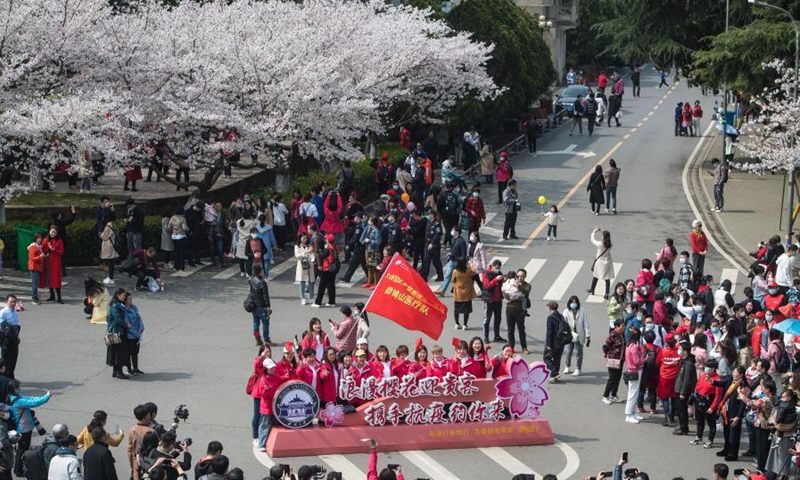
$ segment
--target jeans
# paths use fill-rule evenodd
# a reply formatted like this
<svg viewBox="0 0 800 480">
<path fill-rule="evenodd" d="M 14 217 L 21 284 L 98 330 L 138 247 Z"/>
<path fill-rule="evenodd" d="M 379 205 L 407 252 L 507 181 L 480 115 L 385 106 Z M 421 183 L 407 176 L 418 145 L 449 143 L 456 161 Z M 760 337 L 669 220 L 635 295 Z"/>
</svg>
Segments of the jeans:
<svg viewBox="0 0 800 480">
<path fill-rule="evenodd" d="M 450 285 L 451 279 L 455 266 L 455 260 L 449 260 L 444 268 L 444 281 L 440 287 L 439 290 L 445 293 Z"/>
<path fill-rule="evenodd" d="M 583 354 L 583 344 L 579 342 L 571 342 L 567 347 L 565 353 L 566 358 L 565 363 L 566 367 L 571 367 L 571 363 L 573 352 L 575 352 L 576 358 L 576 370 L 582 370 Z"/>
<path fill-rule="evenodd" d="M 258 307 L 257 305 L 252 313 L 253 323 L 253 330 L 254 336 L 258 336 L 259 324 L 262 326 L 262 338 L 264 342 L 270 342 L 269 331 L 269 315 L 267 314 L 266 307 Z"/>
<path fill-rule="evenodd" d="M 607 398 L 610 396 L 617 397 L 619 384 L 621 379 L 622 373 L 622 368 L 618 368 L 614 369 L 610 368 L 607 368 L 609 377 L 606 384 L 604 392 L 603 397 Z"/>
<path fill-rule="evenodd" d="M 224 263 L 224 239 L 221 237 L 215 237 L 210 238 L 209 245 L 209 252 L 212 262 L 217 263 L 221 265 Z"/>
<path fill-rule="evenodd" d="M 590 136 L 593 134 L 596 119 L 596 115 L 589 115 L 587 118 L 587 129 Z"/>
<path fill-rule="evenodd" d="M 677 404 L 677 397 L 661 399 L 662 407 L 664 415 L 665 421 L 670 422 L 674 422 L 676 413 L 678 409 Z"/>
<path fill-rule="evenodd" d="M 268 259 L 264 258 L 262 262 L 263 271 L 263 275 L 265 279 L 269 278 L 270 263 L 271 259 Z"/>
<path fill-rule="evenodd" d="M 612 187 L 605 187 L 605 206 L 607 210 L 611 209 L 616 212 L 617 206 L 617 187 L 616 186 Z"/>
<path fill-rule="evenodd" d="M 506 308 L 506 317 L 508 336 L 508 342 L 513 349 L 515 346 L 515 329 L 518 330 L 520 343 L 522 349 L 527 349 L 527 343 L 525 325 L 525 310 L 518 308 Z"/>
<path fill-rule="evenodd" d="M 707 409 L 696 406 L 695 410 L 696 418 L 696 429 L 697 427 L 696 437 L 702 440 L 706 424 L 709 426 L 708 434 L 708 441 L 713 443 L 716 433 L 716 419 L 714 415 L 707 413 Z"/>
<path fill-rule="evenodd" d="M 91 191 L 91 177 L 81 178 L 81 190 L 87 191 L 87 192 Z"/>
<path fill-rule="evenodd" d="M 41 272 L 35 271 L 30 271 L 31 281 L 31 287 L 32 299 L 38 299 L 38 286 L 41 274 Z"/>
<path fill-rule="evenodd" d="M 258 448 L 265 448 L 266 442 L 268 438 L 271 428 L 272 420 L 272 415 L 261 414 L 260 417 L 258 431 Z"/>
<path fill-rule="evenodd" d="M 628 392 L 625 410 L 625 415 L 634 415 L 636 412 L 636 403 L 641 382 L 641 371 L 638 371 L 636 380 L 630 381 L 628 383 Z"/>
<path fill-rule="evenodd" d="M 129 253 L 135 250 L 142 250 L 142 232 L 126 232 L 127 247 Z"/>
<path fill-rule="evenodd" d="M 309 281 L 301 280 L 300 282 L 299 291 L 301 300 L 304 299 L 307 293 L 309 301 L 313 301 L 314 297 L 314 289 L 315 281 Z"/>
<path fill-rule="evenodd" d="M 485 302 L 483 327 L 484 331 L 484 339 L 489 339 L 489 327 L 493 316 L 494 318 L 493 326 L 494 332 L 494 338 L 500 337 L 500 325 L 502 310 L 502 301 L 495 302 Z"/>
<path fill-rule="evenodd" d="M 258 398 L 253 398 L 253 403 L 254 407 L 253 412 L 253 416 L 251 421 L 252 437 L 254 439 L 259 439 L 259 428 L 261 419 L 260 408 L 260 397 L 256 397 Z"/>
<path fill-rule="evenodd" d="M 722 210 L 724 207 L 724 184 L 714 184 L 714 193 L 715 205 L 717 209 Z"/>
<path fill-rule="evenodd" d="M 582 136 L 582 117 L 578 116 L 574 116 L 573 118 L 573 122 L 569 133 L 571 135 L 577 125 L 579 132 Z"/>
<path fill-rule="evenodd" d="M 558 225 L 549 225 L 548 223 L 547 237 L 551 237 L 556 238 L 557 236 L 557 229 Z"/>
</svg>

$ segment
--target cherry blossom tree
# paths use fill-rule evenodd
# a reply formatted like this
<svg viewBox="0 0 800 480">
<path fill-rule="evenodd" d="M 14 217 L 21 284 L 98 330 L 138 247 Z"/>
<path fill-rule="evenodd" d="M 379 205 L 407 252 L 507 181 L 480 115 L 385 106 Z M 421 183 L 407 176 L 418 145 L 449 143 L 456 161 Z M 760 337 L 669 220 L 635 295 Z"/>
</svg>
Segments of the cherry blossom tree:
<svg viewBox="0 0 800 480">
<path fill-rule="evenodd" d="M 402 104 L 410 118 L 437 122 L 460 98 L 471 95 L 483 100 L 499 93 L 485 69 L 493 47 L 471 41 L 467 33 L 454 32 L 441 21 L 431 19 L 431 11 L 389 6 L 380 1 L 312 0 L 304 2 L 184 2 L 169 9 L 154 1 L 143 1 L 127 13 L 112 12 L 106 0 L 11 0 L 0 10 L 0 146 L 17 169 L 51 171 L 59 162 L 74 166 L 81 152 L 91 149 L 103 153 L 108 167 L 147 163 L 155 142 L 166 141 L 175 155 L 191 168 L 205 168 L 205 176 L 188 184 L 204 191 L 210 188 L 221 173 L 226 152 L 251 149 L 257 144 L 278 158 L 285 144 L 294 145 L 301 154 L 322 158 L 360 158 L 354 143 L 367 132 L 384 133 L 383 111 Z M 213 129 L 234 132 L 219 142 L 209 142 L 199 133 Z"/>
</svg>

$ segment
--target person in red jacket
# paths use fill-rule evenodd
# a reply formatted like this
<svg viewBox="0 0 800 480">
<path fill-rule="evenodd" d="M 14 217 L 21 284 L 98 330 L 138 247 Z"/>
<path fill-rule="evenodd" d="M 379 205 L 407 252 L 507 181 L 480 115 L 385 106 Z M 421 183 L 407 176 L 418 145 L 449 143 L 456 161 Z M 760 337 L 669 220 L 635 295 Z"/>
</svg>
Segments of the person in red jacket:
<svg viewBox="0 0 800 480">
<path fill-rule="evenodd" d="M 513 358 L 515 353 L 513 347 L 506 343 L 502 348 L 501 352 L 493 357 L 491 361 L 492 367 L 492 378 L 496 378 L 509 375 L 508 368 L 508 361 Z"/>
<path fill-rule="evenodd" d="M 381 379 L 381 373 L 366 362 L 366 353 L 362 350 L 355 351 L 355 361 L 349 370 L 349 374 L 355 381 L 356 386 L 360 387 L 365 379 L 372 378 Z M 357 407 L 367 402 L 368 400 L 357 398 L 351 400 L 349 403 Z"/>
<path fill-rule="evenodd" d="M 371 440 L 369 464 L 368 467 L 367 480 L 405 480 L 403 476 L 399 465 L 393 469 L 386 468 L 381 471 L 379 476 L 377 469 L 377 463 L 378 459 L 377 452 L 377 443 L 373 440 Z"/>
<path fill-rule="evenodd" d="M 408 360 L 409 350 L 406 345 L 399 345 L 396 349 L 396 357 L 392 359 L 391 366 L 392 375 L 398 377 L 396 378 L 401 379 L 408 374 L 412 363 Z"/>
<path fill-rule="evenodd" d="M 502 262 L 496 258 L 492 263 L 490 268 L 485 270 L 481 275 L 481 280 L 483 287 L 481 297 L 485 304 L 485 313 L 483 322 L 484 338 L 484 343 L 490 343 L 489 336 L 489 328 L 493 316 L 494 342 L 504 342 L 508 341 L 500 336 L 500 326 L 503 296 L 501 290 L 502 284 L 506 279 L 501 270 Z M 483 292 L 488 292 L 489 296 L 485 297 Z"/>
<path fill-rule="evenodd" d="M 503 204 L 502 197 L 503 192 L 507 187 L 508 182 L 513 176 L 513 169 L 508 159 L 508 156 L 506 152 L 501 152 L 499 162 L 495 168 L 495 172 L 498 188 L 498 204 Z"/>
<path fill-rule="evenodd" d="M 706 256 L 708 248 L 708 241 L 703 229 L 702 221 L 695 219 L 692 223 L 693 230 L 690 234 L 690 241 L 692 253 L 693 270 L 696 275 L 702 275 Z"/>
<path fill-rule="evenodd" d="M 412 146 L 411 133 L 409 129 L 404 126 L 401 126 L 399 132 L 399 138 L 401 146 L 407 150 L 410 150 Z"/>
<path fill-rule="evenodd" d="M 266 443 L 271 429 L 273 416 L 273 399 L 277 390 L 283 382 L 276 374 L 276 363 L 270 359 L 265 359 L 263 363 L 265 375 L 261 397 L 260 410 L 261 415 L 258 434 L 258 449 L 262 452 L 266 451 Z"/>
<path fill-rule="evenodd" d="M 42 242 L 42 251 L 45 256 L 45 264 L 48 275 L 40 275 L 39 284 L 39 288 L 49 288 L 50 294 L 48 301 L 56 301 L 60 304 L 64 303 L 61 297 L 62 279 L 62 258 L 65 252 L 63 240 L 59 236 L 58 230 L 54 224 L 49 230 L 48 235 Z"/>
<path fill-rule="evenodd" d="M 605 73 L 600 73 L 598 77 L 598 91 L 602 93 L 605 93 L 605 89 L 607 88 L 608 80 L 607 75 L 606 77 Z"/>
<path fill-rule="evenodd" d="M 657 398 L 661 400 L 664 416 L 663 426 L 675 426 L 675 416 L 677 412 L 677 396 L 675 390 L 675 385 L 680 368 L 681 358 L 677 344 L 677 340 L 673 334 L 667 334 L 664 348 L 660 351 L 656 358 L 656 363 L 659 370 L 659 377 L 656 392 Z"/>
<path fill-rule="evenodd" d="M 652 261 L 649 259 L 643 259 L 641 262 L 641 269 L 638 274 L 635 285 L 636 296 L 636 300 L 640 305 L 644 305 L 648 315 L 653 315 L 653 304 L 655 292 L 654 289 L 654 275 L 652 271 Z"/>
<path fill-rule="evenodd" d="M 697 430 L 696 438 L 689 442 L 693 445 L 701 444 L 706 423 L 708 426 L 708 441 L 703 445 L 705 449 L 712 448 L 716 431 L 716 409 L 723 396 L 722 388 L 718 386 L 714 386 L 714 382 L 719 382 L 720 378 L 716 371 L 718 364 L 715 359 L 710 359 L 705 362 L 704 373 L 699 376 L 695 389 L 694 397 L 696 425 Z"/>
<path fill-rule="evenodd" d="M 302 350 L 302 362 L 297 367 L 295 371 L 295 377 L 300 380 L 309 385 L 316 390 L 319 391 L 319 368 L 320 366 L 316 359 L 315 351 L 310 348 Z"/>
<path fill-rule="evenodd" d="M 388 153 L 383 153 L 381 160 L 376 167 L 376 182 L 379 196 L 380 195 L 386 194 L 394 177 L 393 172 L 393 168 L 389 161 L 389 157 Z"/>
<path fill-rule="evenodd" d="M 333 402 L 337 402 L 340 377 L 341 376 L 337 359 L 336 351 L 331 347 L 327 347 L 324 352 L 322 361 L 319 364 L 319 380 L 320 386 L 318 389 L 321 403 Z"/>
<path fill-rule="evenodd" d="M 287 342 L 283 348 L 283 356 L 280 361 L 276 365 L 276 375 L 284 382 L 295 379 L 296 378 L 295 373 L 297 367 L 297 363 L 294 354 L 294 347 L 291 342 Z"/>
<path fill-rule="evenodd" d="M 376 377 L 381 379 L 384 378 L 388 378 L 392 376 L 392 363 L 388 348 L 384 345 L 380 345 L 375 352 L 374 358 L 370 361 L 368 355 L 367 362 L 374 372 Z"/>
<path fill-rule="evenodd" d="M 44 264 L 45 256 L 42 250 L 42 236 L 39 232 L 33 235 L 32 243 L 28 247 L 28 268 L 31 278 L 32 303 L 36 305 L 40 303 L 38 296 L 38 290 L 41 278 L 43 274 L 45 266 Z"/>
<path fill-rule="evenodd" d="M 773 314 L 773 320 L 776 324 L 781 322 L 787 317 L 782 313 L 781 308 L 787 304 L 787 296 L 781 292 L 776 282 L 772 281 L 767 285 L 767 295 L 765 295 L 763 300 L 764 310 L 772 310 Z"/>
<path fill-rule="evenodd" d="M 434 375 L 431 367 L 431 363 L 428 359 L 428 352 L 426 347 L 421 344 L 421 339 L 419 339 L 417 346 L 415 349 L 414 362 L 409 365 L 409 373 L 414 374 L 417 381 Z"/>
<path fill-rule="evenodd" d="M 432 358 L 430 364 L 430 372 L 429 376 L 435 376 L 441 380 L 448 371 L 449 367 L 449 360 L 443 356 L 443 348 L 438 345 L 434 345 L 431 350 L 431 354 Z"/>
<path fill-rule="evenodd" d="M 258 432 L 260 420 L 260 405 L 261 395 L 263 391 L 264 381 L 265 376 L 263 362 L 267 359 L 271 357 L 271 350 L 269 346 L 263 345 L 259 349 L 259 355 L 254 359 L 253 366 L 253 375 L 255 375 L 255 381 L 250 395 L 253 400 L 254 406 L 253 413 L 253 417 L 251 421 L 252 433 L 252 437 L 254 441 L 258 441 Z"/>
<path fill-rule="evenodd" d="M 751 336 L 751 346 L 753 350 L 753 358 L 760 358 L 761 356 L 763 331 L 767 328 L 765 321 L 765 316 L 764 312 L 756 312 L 753 316 L 754 327 Z"/>
<path fill-rule="evenodd" d="M 324 350 L 331 346 L 330 340 L 327 334 L 322 330 L 320 318 L 313 317 L 309 322 L 309 328 L 300 345 L 301 351 L 304 351 L 309 348 L 315 351 L 317 361 L 322 361 Z"/>
</svg>

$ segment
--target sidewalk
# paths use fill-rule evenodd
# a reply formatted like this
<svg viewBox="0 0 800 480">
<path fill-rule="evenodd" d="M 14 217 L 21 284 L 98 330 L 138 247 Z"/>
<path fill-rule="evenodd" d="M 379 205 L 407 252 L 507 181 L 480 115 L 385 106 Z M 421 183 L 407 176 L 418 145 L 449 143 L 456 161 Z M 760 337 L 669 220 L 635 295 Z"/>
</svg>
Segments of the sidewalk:
<svg viewBox="0 0 800 480">
<path fill-rule="evenodd" d="M 748 269 L 753 260 L 747 253 L 756 249 L 759 242 L 777 234 L 784 238 L 787 223 L 786 206 L 784 197 L 787 187 L 785 174 L 774 174 L 756 175 L 733 168 L 729 169 L 729 179 L 724 188 L 724 211 L 720 213 L 713 212 L 714 203 L 712 158 L 722 156 L 722 137 L 720 132 L 715 128 L 705 140 L 693 164 L 689 166 L 689 189 L 706 223 L 706 228 L 721 245 L 743 268 Z M 746 158 L 736 156 L 733 161 L 744 163 L 750 160 Z"/>
</svg>

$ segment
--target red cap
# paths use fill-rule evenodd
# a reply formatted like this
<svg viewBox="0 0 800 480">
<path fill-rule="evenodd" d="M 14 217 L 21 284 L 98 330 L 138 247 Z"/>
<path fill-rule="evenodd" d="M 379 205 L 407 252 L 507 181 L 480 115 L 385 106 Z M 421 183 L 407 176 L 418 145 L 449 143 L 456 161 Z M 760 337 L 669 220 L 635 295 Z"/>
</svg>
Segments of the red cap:
<svg viewBox="0 0 800 480">
<path fill-rule="evenodd" d="M 393 189 L 391 189 L 386 192 L 390 197 L 396 196 L 397 192 Z"/>
<path fill-rule="evenodd" d="M 451 344 L 456 348 L 458 348 L 459 347 L 461 343 L 461 339 L 457 338 L 458 337 L 453 337 L 451 341 Z"/>
<path fill-rule="evenodd" d="M 335 239 L 335 236 L 332 234 L 329 234 L 325 235 L 325 238 L 328 242 L 333 243 Z"/>
<path fill-rule="evenodd" d="M 763 311 L 759 311 L 754 314 L 755 318 L 762 319 L 763 319 L 765 315 Z"/>
<path fill-rule="evenodd" d="M 768 288 L 777 288 L 778 286 L 776 282 L 775 281 L 768 283 Z"/>
<path fill-rule="evenodd" d="M 674 334 L 681 334 L 688 333 L 689 331 L 689 326 L 687 325 L 681 325 L 681 326 L 675 329 Z"/>
<path fill-rule="evenodd" d="M 353 197 L 355 197 L 353 198 L 357 197 L 357 193 L 354 189 L 354 191 L 351 191 L 350 195 L 348 196 Z"/>
<path fill-rule="evenodd" d="M 289 353 L 294 351 L 294 344 L 291 342 L 286 342 L 283 348 L 284 353 Z"/>
</svg>

